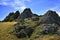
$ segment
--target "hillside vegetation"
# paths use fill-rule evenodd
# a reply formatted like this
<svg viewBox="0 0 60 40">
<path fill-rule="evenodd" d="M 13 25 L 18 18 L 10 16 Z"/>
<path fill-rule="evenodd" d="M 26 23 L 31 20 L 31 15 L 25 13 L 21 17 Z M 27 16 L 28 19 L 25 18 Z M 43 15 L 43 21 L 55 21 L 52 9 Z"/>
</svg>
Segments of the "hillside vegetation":
<svg viewBox="0 0 60 40">
<path fill-rule="evenodd" d="M 18 38 L 15 36 L 9 33 L 12 31 L 13 31 L 14 27 L 13 25 L 17 23 L 15 22 L 0 22 L 0 40 L 60 40 L 60 36 L 56 35 L 39 35 L 35 33 L 38 32 L 39 32 L 39 27 L 37 27 L 35 31 L 37 32 L 33 32 L 32 36 L 30 37 L 32 38 Z"/>
<path fill-rule="evenodd" d="M 36 14 L 32 13 L 31 9 L 29 8 L 28 8 L 24 9 L 24 10 L 20 15 L 20 12 L 18 11 L 15 13 L 10 13 L 4 20 L 0 22 L 0 40 L 60 40 L 60 18 L 56 12 L 51 10 L 48 10 L 44 15 L 40 15 L 40 16 Z"/>
<path fill-rule="evenodd" d="M 13 29 L 13 25 L 17 23 L 15 22 L 0 22 L 0 40 L 15 40 L 15 36 L 11 35 L 10 34 L 10 33 Z"/>
</svg>

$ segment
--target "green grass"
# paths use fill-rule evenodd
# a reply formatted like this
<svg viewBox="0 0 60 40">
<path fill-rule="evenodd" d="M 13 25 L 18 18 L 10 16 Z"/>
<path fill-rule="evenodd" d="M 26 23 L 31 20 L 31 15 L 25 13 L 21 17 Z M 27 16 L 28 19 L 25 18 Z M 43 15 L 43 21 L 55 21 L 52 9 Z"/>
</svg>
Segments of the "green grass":
<svg viewBox="0 0 60 40">
<path fill-rule="evenodd" d="M 29 40 L 29 38 L 20 38 L 20 39 L 15 36 L 16 35 L 11 34 L 11 32 L 12 32 L 14 28 L 14 24 L 16 24 L 16 22 L 0 22 L 0 40 Z"/>
<path fill-rule="evenodd" d="M 14 24 L 16 24 L 16 22 L 0 22 L 0 40 L 60 40 L 60 36 L 56 35 L 42 35 L 38 34 L 40 33 L 40 27 L 39 26 L 37 27 L 36 28 L 32 34 L 30 38 L 22 38 L 18 39 L 15 35 L 9 33 L 12 32 L 14 28 Z"/>
<path fill-rule="evenodd" d="M 25 25 L 27 25 L 31 27 L 34 27 L 38 24 L 36 22 L 31 20 L 32 19 L 28 20 L 30 19 L 24 19 Z"/>
<path fill-rule="evenodd" d="M 17 38 L 13 35 L 10 34 L 11 30 L 12 32 L 14 27 L 12 26 L 17 23 L 15 22 L 1 22 L 0 25 L 0 40 L 16 40 Z"/>
</svg>

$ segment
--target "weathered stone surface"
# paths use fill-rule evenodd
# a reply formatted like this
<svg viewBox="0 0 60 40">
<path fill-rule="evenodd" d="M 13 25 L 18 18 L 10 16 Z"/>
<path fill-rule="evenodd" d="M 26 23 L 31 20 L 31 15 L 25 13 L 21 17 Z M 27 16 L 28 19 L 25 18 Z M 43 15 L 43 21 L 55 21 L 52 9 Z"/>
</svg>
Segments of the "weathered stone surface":
<svg viewBox="0 0 60 40">
<path fill-rule="evenodd" d="M 42 16 L 41 21 L 41 23 L 48 23 L 46 24 L 51 23 L 55 23 L 59 25 L 60 25 L 60 18 L 56 12 L 54 11 L 49 10 L 49 12 L 48 10 L 46 14 Z"/>
<path fill-rule="evenodd" d="M 43 28 L 41 29 L 43 34 L 55 34 L 57 31 L 60 25 L 60 18 L 56 12 L 54 11 L 48 10 L 50 11 L 45 12 L 47 13 L 41 17 L 40 26 Z M 43 26 L 43 24 L 44 24 L 44 25 Z"/>
<path fill-rule="evenodd" d="M 24 32 L 25 31 L 27 34 L 29 38 L 34 30 L 32 27 L 27 27 L 29 28 L 25 28 Z"/>
<path fill-rule="evenodd" d="M 59 27 L 56 33 L 56 34 L 60 36 L 60 27 Z"/>
<path fill-rule="evenodd" d="M 16 11 L 14 15 L 14 19 L 16 19 L 20 16 L 20 12 L 18 11 Z"/>
<path fill-rule="evenodd" d="M 16 35 L 18 38 L 22 38 L 26 37 L 26 34 L 23 32 L 18 33 L 20 34 L 16 34 Z"/>
<path fill-rule="evenodd" d="M 19 21 L 21 23 L 17 24 L 17 26 L 15 27 L 15 31 L 17 34 L 16 35 L 18 38 L 23 38 L 27 36 L 30 37 L 37 26 L 38 27 L 38 26 L 40 27 L 40 32 L 38 32 L 43 34 L 59 34 L 60 32 L 58 31 L 59 29 L 58 29 L 60 25 L 60 18 L 58 15 L 55 11 L 52 11 L 50 10 L 46 12 L 46 14 L 41 16 L 38 16 L 32 13 L 31 10 L 29 8 L 26 8 L 21 14 L 18 19 L 19 19 Z M 30 25 L 28 25 L 28 21 L 25 22 L 24 19 L 26 18 L 26 19 L 31 19 L 32 21 L 36 22 L 37 25 L 36 25 L 36 27 L 33 28 L 33 26 L 30 27 Z M 23 32 L 21 32 L 23 30 Z M 29 20 L 29 21 L 31 21 Z M 22 24 L 20 25 L 20 24 Z M 20 26 L 22 26 L 20 27 Z M 34 25 L 34 24 L 33 24 Z"/>
<path fill-rule="evenodd" d="M 6 17 L 3 21 L 5 22 L 9 21 L 10 18 L 13 18 L 14 12 L 10 12 L 12 13 L 9 13 L 8 17 L 7 15 Z"/>
<path fill-rule="evenodd" d="M 30 18 L 34 21 L 39 21 L 39 17 L 34 17 L 36 16 Z"/>
<path fill-rule="evenodd" d="M 30 9 L 31 8 L 28 8 L 24 9 L 25 10 L 21 13 L 21 17 L 19 18 L 24 18 L 22 19 L 27 18 L 28 18 L 32 17 L 32 13 Z"/>
<path fill-rule="evenodd" d="M 19 26 L 17 26 L 14 28 L 14 32 L 18 33 L 19 32 L 21 31 L 19 30 L 23 29 Z"/>
<path fill-rule="evenodd" d="M 42 24 L 41 26 L 42 30 L 41 28 L 42 32 L 41 30 L 42 34 L 55 34 L 57 31 L 59 26 L 56 24 Z"/>
</svg>

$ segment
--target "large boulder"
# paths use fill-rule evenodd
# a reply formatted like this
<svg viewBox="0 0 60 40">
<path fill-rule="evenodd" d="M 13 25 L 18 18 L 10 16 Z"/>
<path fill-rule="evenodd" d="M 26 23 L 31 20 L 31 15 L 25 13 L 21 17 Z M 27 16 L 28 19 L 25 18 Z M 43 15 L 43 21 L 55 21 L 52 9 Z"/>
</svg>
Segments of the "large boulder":
<svg viewBox="0 0 60 40">
<path fill-rule="evenodd" d="M 30 27 L 25 27 L 27 26 L 23 27 L 24 26 L 20 27 L 22 26 L 16 26 L 14 29 L 14 33 L 16 33 L 16 35 L 19 39 L 19 37 L 22 38 L 27 36 L 30 37 L 34 30 L 34 28 Z M 23 32 L 20 31 L 24 30 L 23 31 Z M 24 34 L 24 32 L 25 32 L 25 33 Z"/>
<path fill-rule="evenodd" d="M 57 31 L 60 25 L 60 18 L 56 12 L 51 10 L 50 10 L 46 12 L 46 14 L 41 17 L 40 25 L 42 28 L 42 33 L 45 34 L 55 34 Z M 43 26 L 43 24 L 44 24 L 44 25 Z"/>
<path fill-rule="evenodd" d="M 48 23 L 46 24 L 51 23 L 55 23 L 59 25 L 60 25 L 60 18 L 56 12 L 51 10 L 48 10 L 45 15 L 43 15 L 41 19 L 41 23 Z"/>
<path fill-rule="evenodd" d="M 41 28 L 42 32 L 41 30 L 42 34 L 56 34 L 57 31 L 59 27 L 57 24 L 42 24 L 41 26 L 42 30 Z"/>
<path fill-rule="evenodd" d="M 26 34 L 23 32 L 19 32 L 21 33 L 16 34 L 17 38 L 22 38 L 26 37 Z"/>
<path fill-rule="evenodd" d="M 16 33 L 20 32 L 22 30 L 20 29 L 24 29 L 23 28 L 19 26 L 15 26 L 14 31 Z"/>
<path fill-rule="evenodd" d="M 28 36 L 29 38 L 34 30 L 32 27 L 27 27 L 29 28 L 25 28 L 24 30 Z"/>
</svg>

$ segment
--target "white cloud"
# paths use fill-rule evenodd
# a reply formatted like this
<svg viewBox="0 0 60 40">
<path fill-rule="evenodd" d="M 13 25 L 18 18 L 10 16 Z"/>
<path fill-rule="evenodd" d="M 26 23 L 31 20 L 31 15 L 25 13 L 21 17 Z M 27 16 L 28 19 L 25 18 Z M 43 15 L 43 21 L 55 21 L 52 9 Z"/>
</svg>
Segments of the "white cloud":
<svg viewBox="0 0 60 40">
<path fill-rule="evenodd" d="M 23 10 L 27 7 L 23 6 L 19 8 L 21 8 L 21 10 Z"/>
<path fill-rule="evenodd" d="M 9 6 L 15 8 L 13 9 L 21 10 L 21 11 L 27 7 L 25 4 L 26 1 L 29 2 L 31 1 L 29 0 L 12 0 L 14 1 L 10 0 L 11 1 L 6 0 L 2 0 L 0 3 L 0 5 Z"/>
<path fill-rule="evenodd" d="M 57 12 L 59 16 L 60 16 L 60 12 Z"/>
<path fill-rule="evenodd" d="M 0 4 L 7 6 L 5 5 L 9 5 L 8 4 L 7 2 L 3 2 L 1 3 Z"/>
</svg>

